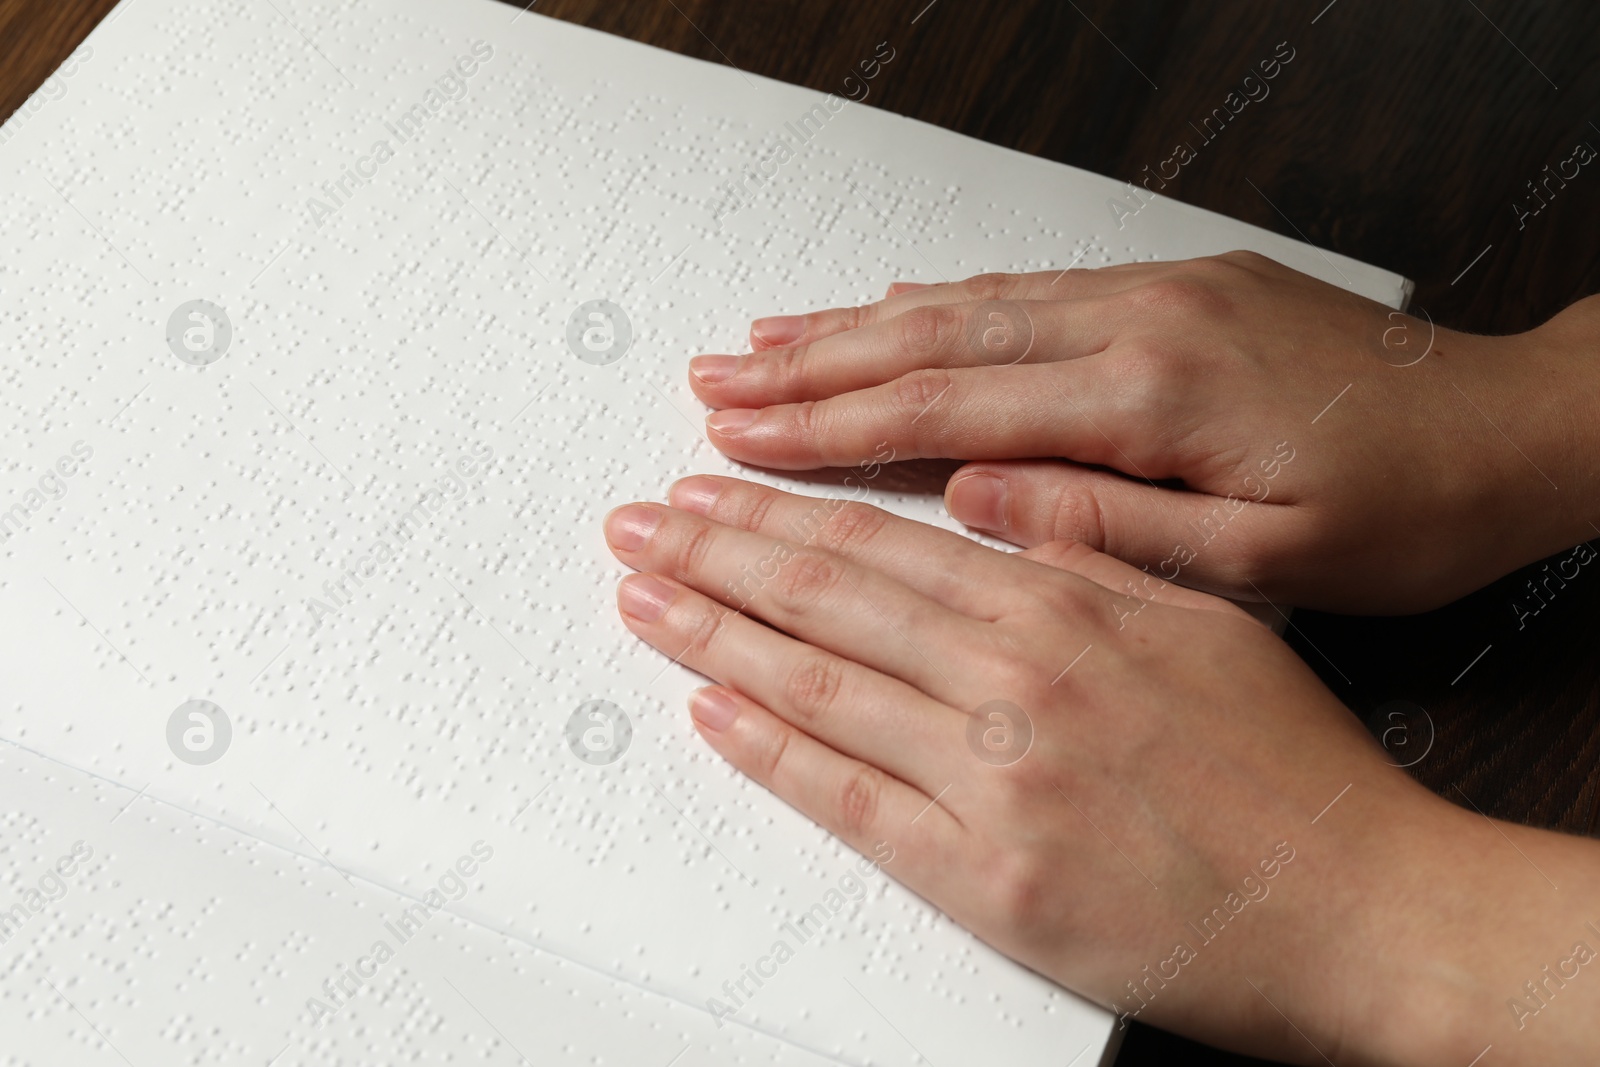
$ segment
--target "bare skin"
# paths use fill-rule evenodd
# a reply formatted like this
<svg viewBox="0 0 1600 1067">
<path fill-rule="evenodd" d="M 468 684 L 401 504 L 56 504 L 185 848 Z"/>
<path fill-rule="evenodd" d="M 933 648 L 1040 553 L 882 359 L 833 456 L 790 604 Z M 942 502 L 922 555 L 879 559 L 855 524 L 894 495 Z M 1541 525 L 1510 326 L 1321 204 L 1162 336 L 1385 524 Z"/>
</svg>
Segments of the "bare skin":
<svg viewBox="0 0 1600 1067">
<path fill-rule="evenodd" d="M 1497 1063 L 1545 1064 L 1593 1059 L 1600 1006 L 1600 961 L 1581 965 L 1538 1013 L 1519 1016 L 1508 1004 L 1582 942 L 1600 951 L 1599 845 L 1490 820 L 1445 802 L 1410 781 L 1278 637 L 1226 601 L 1169 584 L 1144 603 L 1112 590 L 1139 571 L 1078 543 L 1057 542 L 1014 555 L 856 503 L 828 504 L 740 481 L 700 476 L 673 486 L 671 505 L 630 504 L 609 516 L 606 536 L 619 559 L 638 570 L 618 590 L 623 621 L 637 636 L 719 684 L 696 693 L 691 710 L 703 738 L 729 762 L 868 856 L 886 841 L 895 856 L 885 869 L 1000 950 L 1116 1012 L 1241 1051 L 1302 1063 L 1465 1065 L 1492 1043 Z M 786 544 L 783 532 L 823 507 L 831 516 L 808 545 Z M 1025 713 L 1032 741 L 986 761 L 992 728 L 1017 736 Z M 980 708 L 984 729 L 973 743 L 968 723 Z M 994 718 L 994 700 L 1022 710 Z"/>
<path fill-rule="evenodd" d="M 691 364 L 692 387 L 716 412 L 707 420 L 712 442 L 735 459 L 780 470 L 855 465 L 886 440 L 901 458 L 940 457 L 974 461 L 951 478 L 946 503 L 957 519 L 1027 547 L 1060 538 L 1080 540 L 1171 580 L 1231 597 L 1368 613 L 1403 613 L 1437 607 L 1529 562 L 1600 534 L 1600 471 L 1591 442 L 1600 377 L 1600 299 L 1587 299 L 1534 332 L 1504 339 L 1463 334 L 1399 313 L 1246 252 L 1200 260 L 1028 275 L 985 275 L 962 283 L 897 291 L 877 304 L 757 321 L 751 354 L 698 356 Z M 1230 498 L 1254 502 L 1237 517 L 1219 514 Z M 1294 457 L 1268 485 L 1262 465 Z"/>
<path fill-rule="evenodd" d="M 1405 612 L 1439 605 L 1525 563 L 1592 536 L 1600 478 L 1593 456 L 1600 301 L 1584 301 L 1529 335 L 1485 339 L 1432 327 L 1248 254 L 1214 259 L 892 289 L 880 304 L 756 322 L 753 354 L 697 357 L 691 376 L 716 446 L 744 462 L 785 469 L 859 465 L 886 454 L 967 459 L 945 495 L 955 517 L 1026 547 L 1011 554 L 856 503 L 804 498 L 730 478 L 692 477 L 673 486 L 669 504 L 628 504 L 607 518 L 607 541 L 634 573 L 618 588 L 622 619 L 636 635 L 716 682 L 691 700 L 701 736 L 726 760 L 867 855 L 892 846 L 888 871 L 997 948 L 1114 1012 L 1242 1051 L 1304 1064 L 1539 1064 L 1593 1062 L 1600 1048 L 1600 844 L 1492 820 L 1436 797 L 1407 778 L 1279 638 L 1219 595 L 1369 612 Z"/>
</svg>

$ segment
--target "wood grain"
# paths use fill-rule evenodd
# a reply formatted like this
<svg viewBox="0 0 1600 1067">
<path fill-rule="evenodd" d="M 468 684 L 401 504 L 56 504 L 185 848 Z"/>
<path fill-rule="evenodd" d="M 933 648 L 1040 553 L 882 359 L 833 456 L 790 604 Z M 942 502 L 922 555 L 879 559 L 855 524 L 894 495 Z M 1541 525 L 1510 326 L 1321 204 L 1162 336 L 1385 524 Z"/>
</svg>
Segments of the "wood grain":
<svg viewBox="0 0 1600 1067">
<path fill-rule="evenodd" d="M 1580 174 L 1546 209 L 1520 226 L 1513 203 L 1525 197 L 1524 185 L 1584 138 L 1600 146 L 1600 6 L 1588 1 L 1339 0 L 1302 3 L 1224 0 L 948 0 L 871 3 L 840 0 L 544 0 L 534 10 L 747 71 L 830 91 L 878 42 L 889 41 L 898 56 L 877 80 L 869 103 L 1005 146 L 1128 180 L 1171 154 L 1172 146 L 1281 41 L 1296 50 L 1266 99 L 1251 105 L 1166 188 L 1168 195 L 1404 273 L 1417 281 L 1415 303 L 1440 323 L 1486 333 L 1510 333 L 1537 325 L 1577 298 L 1600 291 L 1600 167 Z M 1537 564 L 1443 610 L 1402 620 L 1299 614 L 1290 643 L 1357 714 L 1367 717 L 1393 700 L 1410 700 L 1427 713 L 1410 726 L 1422 758 L 1408 770 L 1438 793 L 1496 816 L 1579 833 L 1600 834 L 1600 567 L 1585 570 L 1520 627 L 1514 605 Z M 0 116 L 18 107 L 112 6 L 109 0 L 0 0 Z M 1121 1063 L 1249 1063 L 1135 1027 Z"/>
</svg>

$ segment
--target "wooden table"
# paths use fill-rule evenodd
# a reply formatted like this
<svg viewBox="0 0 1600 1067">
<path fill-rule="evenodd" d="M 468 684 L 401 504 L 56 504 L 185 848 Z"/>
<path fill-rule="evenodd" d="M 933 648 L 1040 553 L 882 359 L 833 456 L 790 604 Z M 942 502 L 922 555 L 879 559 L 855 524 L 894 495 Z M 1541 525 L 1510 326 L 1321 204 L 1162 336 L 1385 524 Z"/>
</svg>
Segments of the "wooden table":
<svg viewBox="0 0 1600 1067">
<path fill-rule="evenodd" d="M 542 0 L 536 11 L 778 79 L 829 90 L 881 41 L 898 55 L 874 83 L 872 104 L 1019 150 L 1128 180 L 1156 162 L 1282 41 L 1295 51 L 1266 99 L 1249 106 L 1166 190 L 1168 195 L 1401 272 L 1418 282 L 1414 303 L 1443 324 L 1483 332 L 1515 332 L 1536 325 L 1579 297 L 1600 291 L 1600 168 L 1585 171 L 1535 216 L 1519 220 L 1515 204 L 1527 198 L 1526 184 L 1584 140 L 1600 148 L 1600 7 L 1591 0 L 1411 0 L 1406 1 L 1132 0 L 854 0 Z M 1584 571 L 1521 628 L 1513 605 L 1536 565 L 1440 611 L 1401 620 L 1299 614 L 1288 638 L 1336 694 L 1390 737 L 1412 774 L 1438 792 L 1496 816 L 1593 836 L 1600 828 L 1600 572 Z M 0 0 L 0 115 L 10 115 L 112 7 L 112 0 Z M 1136 1027 L 1119 1063 L 1249 1063 Z M 1387 717 L 1398 699 L 1422 709 L 1401 720 Z"/>
</svg>

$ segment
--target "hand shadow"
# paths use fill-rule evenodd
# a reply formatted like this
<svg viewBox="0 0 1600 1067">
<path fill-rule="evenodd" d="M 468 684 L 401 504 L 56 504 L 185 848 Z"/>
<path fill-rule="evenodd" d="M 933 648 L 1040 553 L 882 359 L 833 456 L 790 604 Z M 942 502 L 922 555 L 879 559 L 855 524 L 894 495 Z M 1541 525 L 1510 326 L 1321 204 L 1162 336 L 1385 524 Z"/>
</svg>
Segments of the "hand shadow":
<svg viewBox="0 0 1600 1067">
<path fill-rule="evenodd" d="M 859 494 L 861 485 L 866 484 L 872 493 L 901 493 L 942 498 L 950 478 L 966 461 L 943 459 L 918 459 L 881 464 L 874 476 L 867 476 L 871 466 L 794 471 L 779 471 L 766 468 L 753 468 L 807 485 L 819 487 L 835 487 L 848 493 Z"/>
</svg>

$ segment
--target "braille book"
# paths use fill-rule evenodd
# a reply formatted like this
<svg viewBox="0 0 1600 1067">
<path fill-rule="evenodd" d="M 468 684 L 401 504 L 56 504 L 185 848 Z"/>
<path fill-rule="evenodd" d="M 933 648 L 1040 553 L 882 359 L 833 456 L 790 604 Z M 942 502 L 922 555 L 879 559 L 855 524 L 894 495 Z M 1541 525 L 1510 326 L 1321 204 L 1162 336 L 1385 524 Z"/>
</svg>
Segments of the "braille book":
<svg viewBox="0 0 1600 1067">
<path fill-rule="evenodd" d="M 733 473 L 824 495 L 848 492 L 834 478 L 743 471 L 711 449 L 685 375 L 690 355 L 741 350 L 753 316 L 878 299 L 888 282 L 1186 257 L 1248 247 L 1398 308 L 1407 289 L 1400 277 L 1173 201 L 1145 182 L 1096 177 L 878 111 L 873 104 L 916 46 L 909 20 L 822 93 L 645 47 L 490 1 L 125 0 L 0 133 L 0 741 L 0 1048 L 7 1063 L 316 1065 L 407 1063 L 727 1065 L 1099 1064 L 1115 1052 L 1115 1017 L 995 953 L 896 882 L 883 856 L 857 854 L 721 762 L 693 732 L 685 699 L 702 680 L 625 632 L 613 605 L 621 568 L 601 539 L 603 513 L 693 472 Z M 954 529 L 937 495 L 890 467 L 863 492 L 882 507 Z"/>
</svg>

